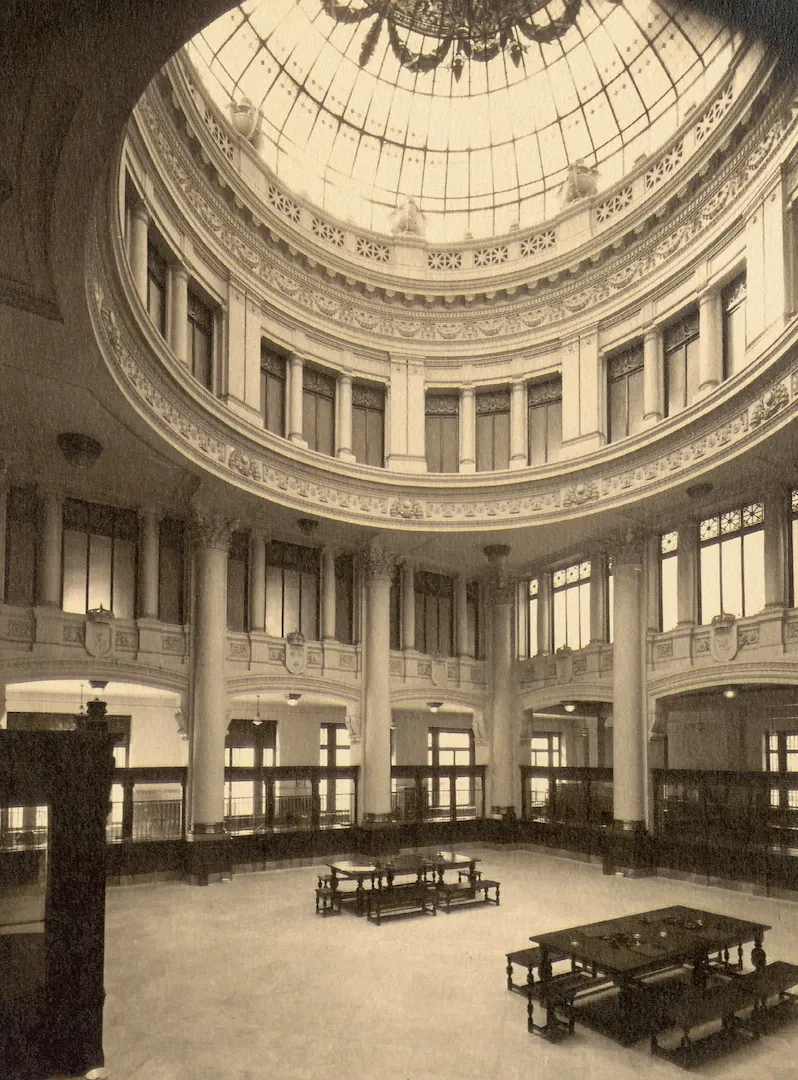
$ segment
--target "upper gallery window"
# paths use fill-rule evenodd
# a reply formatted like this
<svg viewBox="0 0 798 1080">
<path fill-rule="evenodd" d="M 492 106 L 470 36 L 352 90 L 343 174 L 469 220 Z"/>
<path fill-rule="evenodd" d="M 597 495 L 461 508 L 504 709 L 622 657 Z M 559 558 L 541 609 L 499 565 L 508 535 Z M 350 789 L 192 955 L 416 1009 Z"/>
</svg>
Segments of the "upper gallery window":
<svg viewBox="0 0 798 1080">
<path fill-rule="evenodd" d="M 235 532 L 232 537 L 228 554 L 227 575 L 227 625 L 230 630 L 239 631 L 246 631 L 248 627 L 249 549 L 249 534 L 242 532 Z"/>
<path fill-rule="evenodd" d="M 266 600 L 265 619 L 266 633 L 273 637 L 284 638 L 290 633 L 298 631 L 308 640 L 319 640 L 319 590 L 320 570 L 318 549 L 279 542 L 270 542 L 266 548 Z"/>
<path fill-rule="evenodd" d="M 477 392 L 475 396 L 476 428 L 476 471 L 493 471 L 509 469 L 510 445 L 510 392 L 506 389 Z"/>
<path fill-rule="evenodd" d="M 213 352 L 214 318 L 212 309 L 189 287 L 187 299 L 187 363 L 192 374 L 207 390 L 213 390 Z"/>
<path fill-rule="evenodd" d="M 792 608 L 798 606 L 798 489 L 793 489 L 791 493 L 791 529 L 790 533 L 791 547 L 791 587 L 790 591 Z"/>
<path fill-rule="evenodd" d="M 452 578 L 442 575 L 424 571 L 417 571 L 414 575 L 415 605 L 415 647 L 419 652 L 431 655 L 453 656 L 453 623 L 454 589 Z"/>
<path fill-rule="evenodd" d="M 167 334 L 167 261 L 150 239 L 147 248 L 147 307 L 151 320 L 162 337 L 166 338 Z"/>
<path fill-rule="evenodd" d="M 352 389 L 352 449 L 357 462 L 382 468 L 384 462 L 385 396 L 384 387 L 376 384 L 354 383 Z"/>
<path fill-rule="evenodd" d="M 456 473 L 459 469 L 459 395 L 451 392 L 427 392 L 425 400 L 425 440 L 427 471 L 433 473 Z"/>
<path fill-rule="evenodd" d="M 330 456 L 334 454 L 335 401 L 336 381 L 333 377 L 315 368 L 305 365 L 303 373 L 303 435 L 309 448 Z"/>
<path fill-rule="evenodd" d="M 560 377 L 546 381 L 530 383 L 528 387 L 528 459 L 530 465 L 537 465 L 559 460 L 562 439 L 562 385 Z"/>
<path fill-rule="evenodd" d="M 673 415 L 684 409 L 695 401 L 699 390 L 699 314 L 696 308 L 666 329 L 664 335 L 666 403 L 667 415 Z"/>
<path fill-rule="evenodd" d="M 553 642 L 555 650 L 563 646 L 579 649 L 588 644 L 590 639 L 590 588 L 591 562 L 587 560 L 555 571 L 552 576 L 553 602 Z"/>
<path fill-rule="evenodd" d="M 6 512 L 7 517 L 5 559 L 5 602 L 10 605 L 31 606 L 35 603 L 36 577 L 36 565 L 39 503 L 35 487 L 12 487 L 7 495 Z"/>
<path fill-rule="evenodd" d="M 538 651 L 538 598 L 539 582 L 537 578 L 520 581 L 517 602 L 517 652 L 519 658 L 527 658 L 536 655 Z"/>
<path fill-rule="evenodd" d="M 722 613 L 743 616 L 759 612 L 764 606 L 764 507 L 761 502 L 729 510 L 701 521 L 699 527 L 700 579 L 700 607 L 702 623 L 709 623 L 713 617 Z"/>
<path fill-rule="evenodd" d="M 666 631 L 674 628 L 678 622 L 678 613 L 677 594 L 678 584 L 677 573 L 678 551 L 678 532 L 674 530 L 660 536 L 660 558 L 659 562 L 660 572 L 660 630 Z"/>
<path fill-rule="evenodd" d="M 638 343 L 619 354 L 608 359 L 607 369 L 608 389 L 608 442 L 615 442 L 637 433 L 643 429 L 644 402 L 643 397 L 644 392 L 643 349 L 642 343 Z"/>
<path fill-rule="evenodd" d="M 285 359 L 264 344 L 261 349 L 261 400 L 265 429 L 279 436 L 285 436 L 286 363 Z"/>
<path fill-rule="evenodd" d="M 166 518 L 160 521 L 159 530 L 159 619 L 163 622 L 173 624 L 183 624 L 186 620 L 185 589 L 186 581 L 185 551 L 186 547 L 184 522 L 176 519 Z"/>
<path fill-rule="evenodd" d="M 138 518 L 134 511 L 74 500 L 65 500 L 63 510 L 63 542 L 62 605 L 65 612 L 81 613 L 102 606 L 119 618 L 133 619 L 135 605 L 136 553 L 138 534 Z"/>
<path fill-rule="evenodd" d="M 724 379 L 734 375 L 745 365 L 746 337 L 746 315 L 747 281 L 745 271 L 727 284 L 722 293 Z"/>
</svg>

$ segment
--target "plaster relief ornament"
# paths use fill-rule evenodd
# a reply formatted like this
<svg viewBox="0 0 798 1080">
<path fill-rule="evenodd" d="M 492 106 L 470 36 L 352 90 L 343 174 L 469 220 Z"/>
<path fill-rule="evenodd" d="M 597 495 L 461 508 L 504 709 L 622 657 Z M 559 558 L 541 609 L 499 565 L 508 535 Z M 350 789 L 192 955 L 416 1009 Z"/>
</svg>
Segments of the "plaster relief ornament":
<svg viewBox="0 0 798 1080">
<path fill-rule="evenodd" d="M 598 171 L 595 167 L 587 166 L 581 158 L 568 165 L 566 179 L 561 190 L 562 202 L 564 206 L 583 198 L 590 197 L 596 194 Z"/>
<path fill-rule="evenodd" d="M 262 114 L 247 97 L 243 97 L 237 102 L 231 102 L 230 106 L 231 124 L 236 132 L 248 141 L 257 146 L 259 139 L 262 118 Z"/>
<path fill-rule="evenodd" d="M 297 675 L 304 673 L 307 666 L 307 652 L 305 639 L 300 631 L 295 631 L 287 635 L 286 642 L 284 663 L 290 674 Z"/>
<path fill-rule="evenodd" d="M 84 641 L 87 652 L 95 658 L 101 658 L 108 657 L 113 651 L 114 644 L 113 635 L 113 613 L 100 604 L 98 608 L 87 610 Z"/>
<path fill-rule="evenodd" d="M 393 215 L 392 234 L 397 235 L 409 235 L 423 237 L 425 229 L 425 216 L 421 211 L 413 197 L 406 197 Z"/>
<path fill-rule="evenodd" d="M 722 613 L 713 617 L 710 630 L 709 649 L 710 654 L 717 663 L 727 663 L 734 659 L 738 650 L 738 627 L 734 614 Z"/>
</svg>

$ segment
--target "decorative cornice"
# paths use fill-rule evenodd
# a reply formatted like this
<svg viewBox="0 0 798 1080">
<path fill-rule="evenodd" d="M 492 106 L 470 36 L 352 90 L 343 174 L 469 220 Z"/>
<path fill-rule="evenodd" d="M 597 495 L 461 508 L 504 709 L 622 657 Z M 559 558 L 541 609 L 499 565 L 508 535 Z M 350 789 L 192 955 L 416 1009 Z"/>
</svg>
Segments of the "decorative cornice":
<svg viewBox="0 0 798 1080">
<path fill-rule="evenodd" d="M 607 237 L 608 250 L 574 254 L 574 266 L 559 268 L 553 277 L 568 279 L 568 286 L 552 285 L 550 268 L 537 280 L 514 282 L 508 291 L 534 290 L 536 296 L 504 301 L 494 293 L 503 289 L 502 282 L 492 279 L 490 309 L 464 296 L 454 311 L 452 295 L 435 297 L 435 285 L 424 282 L 424 307 L 406 306 L 402 310 L 387 302 L 392 291 L 366 284 L 367 292 L 381 294 L 374 298 L 362 294 L 353 278 L 349 289 L 329 279 L 350 277 L 314 261 L 314 266 L 263 240 L 244 207 L 232 206 L 210 185 L 171 122 L 156 89 L 149 90 L 137 107 L 137 118 L 163 173 L 182 199 L 187 210 L 223 250 L 223 258 L 253 275 L 272 295 L 277 311 L 290 302 L 307 318 L 324 320 L 354 331 L 394 340 L 436 342 L 513 340 L 532 331 L 553 327 L 575 316 L 588 313 L 635 287 L 705 235 L 729 211 L 739 210 L 742 193 L 792 129 L 798 115 L 798 97 L 791 85 L 714 175 L 664 221 L 619 255 L 610 256 L 612 238 Z M 598 270 L 593 265 L 597 259 L 605 264 Z"/>
</svg>

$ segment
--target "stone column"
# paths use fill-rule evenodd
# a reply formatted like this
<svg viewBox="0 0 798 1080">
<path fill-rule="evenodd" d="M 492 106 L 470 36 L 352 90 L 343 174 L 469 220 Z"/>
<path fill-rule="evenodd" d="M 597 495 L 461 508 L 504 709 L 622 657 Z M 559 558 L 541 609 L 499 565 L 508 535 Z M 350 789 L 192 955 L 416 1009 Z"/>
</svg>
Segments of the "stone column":
<svg viewBox="0 0 798 1080">
<path fill-rule="evenodd" d="M 646 622 L 648 631 L 660 631 L 660 594 L 661 586 L 659 566 L 660 554 L 660 534 L 650 534 L 646 537 L 644 552 L 644 569 L 646 585 L 646 609 L 647 615 Z"/>
<path fill-rule="evenodd" d="M 338 379 L 338 407 L 336 411 L 336 455 L 339 459 L 351 462 L 356 461 L 352 448 L 352 377 L 346 374 L 341 374 Z"/>
<path fill-rule="evenodd" d="M 224 767 L 227 724 L 227 697 L 225 684 L 227 579 L 227 562 L 231 537 L 237 523 L 226 519 L 217 514 L 194 511 L 195 592 L 193 638 L 193 689 L 190 760 L 191 779 L 190 834 L 191 839 L 224 834 Z"/>
<path fill-rule="evenodd" d="M 459 473 L 472 473 L 476 472 L 475 449 L 476 425 L 474 389 L 470 387 L 463 387 L 460 392 L 459 415 Z"/>
<path fill-rule="evenodd" d="M 483 548 L 490 565 L 488 584 L 492 612 L 491 661 L 492 692 L 491 757 L 491 793 L 490 802 L 493 815 L 511 816 L 515 814 L 517 799 L 516 791 L 515 762 L 515 719 L 514 662 L 512 642 L 514 583 L 505 566 L 506 558 L 510 551 L 509 545 L 495 544 Z"/>
<path fill-rule="evenodd" d="M 390 817 L 391 799 L 390 729 L 391 724 L 390 673 L 390 589 L 395 557 L 379 548 L 373 547 L 368 551 L 366 588 L 365 695 L 365 726 L 363 767 L 364 779 L 363 811 L 365 820 L 372 823 L 386 820 Z"/>
<path fill-rule="evenodd" d="M 142 510 L 139 514 L 138 590 L 138 613 L 140 618 L 157 620 L 159 611 L 159 519 L 157 514 L 150 510 Z"/>
<path fill-rule="evenodd" d="M 608 641 L 608 559 L 606 553 L 601 552 L 591 554 L 590 599 L 590 643 L 604 643 Z"/>
<path fill-rule="evenodd" d="M 135 286 L 143 305 L 147 307 L 148 267 L 148 232 L 150 217 L 146 206 L 142 203 L 137 203 L 131 210 L 129 262 Z"/>
<path fill-rule="evenodd" d="M 467 591 L 467 583 L 465 575 L 461 574 L 455 578 L 455 606 L 456 628 L 456 653 L 460 658 L 469 656 L 468 645 Z"/>
<path fill-rule="evenodd" d="M 765 492 L 764 504 L 764 557 L 765 579 L 765 607 L 781 608 L 787 605 L 788 584 L 789 516 L 788 509 L 789 491 L 776 489 Z"/>
<path fill-rule="evenodd" d="M 690 521 L 683 524 L 678 531 L 677 568 L 677 612 L 679 625 L 694 625 L 698 618 L 698 531 L 695 522 Z"/>
<path fill-rule="evenodd" d="M 709 392 L 719 385 L 723 378 L 722 315 L 722 300 L 720 288 L 714 287 L 704 292 L 699 299 L 700 324 L 699 351 L 699 392 L 703 394 Z"/>
<path fill-rule="evenodd" d="M 332 546 L 328 545 L 322 549 L 322 640 L 327 641 L 336 641 L 336 599 L 335 550 Z"/>
<path fill-rule="evenodd" d="M 303 433 L 303 372 L 304 362 L 302 357 L 296 354 L 291 354 L 289 358 L 288 403 L 288 440 L 302 446 L 307 446 Z"/>
<path fill-rule="evenodd" d="M 510 412 L 510 460 L 509 464 L 511 469 L 519 469 L 527 466 L 527 420 L 528 416 L 526 383 L 522 381 L 512 383 L 511 389 Z"/>
<path fill-rule="evenodd" d="M 188 272 L 182 264 L 173 264 L 170 269 L 169 339 L 170 347 L 177 360 L 186 365 L 188 358 L 187 340 L 188 298 Z"/>
<path fill-rule="evenodd" d="M 644 831 L 646 814 L 646 721 L 643 690 L 643 663 L 641 606 L 642 562 L 640 550 L 634 542 L 618 545 L 613 554 L 614 592 L 613 703 L 613 810 L 616 830 L 633 833 Z"/>
<path fill-rule="evenodd" d="M 251 532 L 250 547 L 250 567 L 249 624 L 251 632 L 265 632 L 266 552 L 266 540 L 264 534 L 256 529 Z"/>
<path fill-rule="evenodd" d="M 550 572 L 543 572 L 538 579 L 537 637 L 538 643 L 538 655 L 550 655 L 553 651 L 552 596 L 552 576 Z"/>
<path fill-rule="evenodd" d="M 662 327 L 653 327 L 646 331 L 644 338 L 644 421 L 651 424 L 661 421 L 664 416 L 664 344 Z"/>
<path fill-rule="evenodd" d="M 415 651 L 415 600 L 414 577 L 414 567 L 411 562 L 405 561 L 402 568 L 401 595 L 402 639 L 402 647 L 404 651 Z"/>
<path fill-rule="evenodd" d="M 37 604 L 55 607 L 61 607 L 62 579 L 62 500 L 61 495 L 51 491 L 44 491 L 40 503 L 40 527 L 37 572 Z"/>
</svg>

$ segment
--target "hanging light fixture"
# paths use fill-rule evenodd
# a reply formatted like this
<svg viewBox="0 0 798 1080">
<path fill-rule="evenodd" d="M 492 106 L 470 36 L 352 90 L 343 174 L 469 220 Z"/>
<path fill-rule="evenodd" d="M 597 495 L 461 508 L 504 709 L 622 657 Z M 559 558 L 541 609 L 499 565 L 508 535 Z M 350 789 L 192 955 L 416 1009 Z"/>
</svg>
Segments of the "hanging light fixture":
<svg viewBox="0 0 798 1080">
<path fill-rule="evenodd" d="M 261 725 L 263 721 L 260 715 L 260 709 L 259 705 L 260 699 L 259 693 L 256 697 L 256 716 L 253 720 L 253 725 L 257 726 Z"/>
<path fill-rule="evenodd" d="M 737 689 L 732 686 L 727 686 L 723 691 L 723 696 L 729 700 L 734 699 L 737 695 Z"/>
<path fill-rule="evenodd" d="M 575 25 L 582 6 L 582 0 L 493 0 L 489 3 L 475 3 L 471 0 L 427 0 L 422 4 L 415 0 L 349 0 L 343 4 L 335 0 L 322 0 L 325 12 L 339 23 L 356 24 L 375 18 L 362 41 L 358 63 L 365 68 L 374 55 L 384 26 L 386 26 L 390 48 L 400 64 L 412 72 L 424 73 L 436 69 L 453 49 L 454 55 L 450 66 L 456 81 L 460 80 L 467 60 L 487 63 L 505 51 L 514 67 L 520 67 L 528 47 L 522 40 L 544 44 L 559 40 Z M 411 45 L 431 40 L 437 43 L 427 52 L 417 51 Z M 623 0 L 608 0 L 617 4 Z"/>
<path fill-rule="evenodd" d="M 80 684 L 80 700 L 79 712 L 82 716 L 85 712 L 84 699 L 84 687 L 85 685 L 82 681 Z"/>
<path fill-rule="evenodd" d="M 429 711 L 434 714 L 437 714 L 443 706 L 444 703 L 440 701 L 433 701 L 427 703 L 427 707 Z"/>
<path fill-rule="evenodd" d="M 301 693 L 294 692 L 290 692 L 286 694 L 286 700 L 287 704 L 291 707 L 295 707 L 302 696 Z"/>
<path fill-rule="evenodd" d="M 562 703 L 562 707 L 567 713 L 571 714 L 575 712 L 577 707 L 576 703 L 572 701 L 567 701 Z"/>
</svg>

